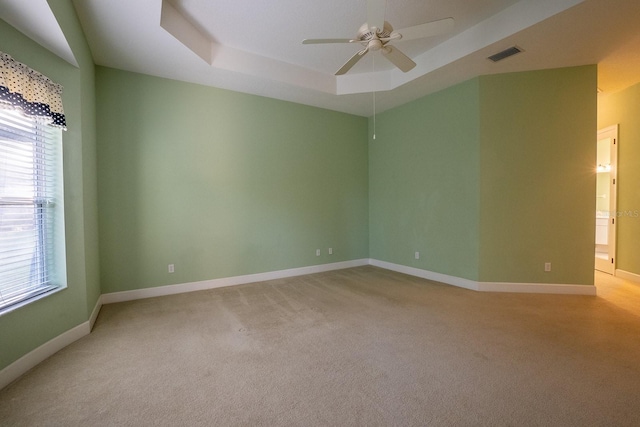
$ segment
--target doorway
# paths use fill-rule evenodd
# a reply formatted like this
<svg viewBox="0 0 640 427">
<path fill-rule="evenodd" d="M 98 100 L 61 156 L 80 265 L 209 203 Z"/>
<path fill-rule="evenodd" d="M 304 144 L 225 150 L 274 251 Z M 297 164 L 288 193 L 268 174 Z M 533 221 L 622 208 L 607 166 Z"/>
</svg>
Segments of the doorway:
<svg viewBox="0 0 640 427">
<path fill-rule="evenodd" d="M 595 269 L 613 275 L 615 271 L 615 263 L 617 208 L 616 203 L 618 126 L 614 125 L 598 131 L 597 138 L 597 150 L 596 173 L 597 178 L 596 193 L 596 221 L 595 244 Z"/>
</svg>

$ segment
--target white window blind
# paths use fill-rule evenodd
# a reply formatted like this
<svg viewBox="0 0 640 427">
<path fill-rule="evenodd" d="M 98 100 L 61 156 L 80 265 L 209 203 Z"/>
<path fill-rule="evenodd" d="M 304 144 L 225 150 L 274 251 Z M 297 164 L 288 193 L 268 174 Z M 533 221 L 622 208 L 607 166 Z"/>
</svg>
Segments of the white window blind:
<svg viewBox="0 0 640 427">
<path fill-rule="evenodd" d="M 57 161 L 60 130 L 46 125 L 12 110 L 0 110 L 0 311 L 57 288 L 52 281 L 53 256 L 56 200 Z"/>
</svg>

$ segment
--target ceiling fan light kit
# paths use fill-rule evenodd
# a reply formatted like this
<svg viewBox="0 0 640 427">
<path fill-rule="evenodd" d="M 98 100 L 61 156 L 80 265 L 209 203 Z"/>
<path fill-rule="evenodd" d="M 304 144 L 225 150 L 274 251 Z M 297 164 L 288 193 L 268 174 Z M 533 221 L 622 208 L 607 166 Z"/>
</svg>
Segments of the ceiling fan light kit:
<svg viewBox="0 0 640 427">
<path fill-rule="evenodd" d="M 358 31 L 355 39 L 338 38 L 326 39 L 305 39 L 302 43 L 307 44 L 350 43 L 360 43 L 364 48 L 351 57 L 334 75 L 341 75 L 347 73 L 364 55 L 371 51 L 380 51 L 383 56 L 403 72 L 408 72 L 417 65 L 414 61 L 389 43 L 396 41 L 430 37 L 448 32 L 453 28 L 454 22 L 453 18 L 446 18 L 394 31 L 393 27 L 384 18 L 386 0 L 367 0 L 367 23 L 363 24 Z"/>
</svg>

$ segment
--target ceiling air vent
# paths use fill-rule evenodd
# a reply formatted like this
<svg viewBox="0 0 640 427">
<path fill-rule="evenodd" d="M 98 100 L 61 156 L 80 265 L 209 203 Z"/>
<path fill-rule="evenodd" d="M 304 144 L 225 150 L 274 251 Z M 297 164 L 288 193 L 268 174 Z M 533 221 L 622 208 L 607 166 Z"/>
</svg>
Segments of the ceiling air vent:
<svg viewBox="0 0 640 427">
<path fill-rule="evenodd" d="M 496 62 L 500 61 L 523 51 L 519 48 L 515 46 L 509 48 L 495 54 L 487 58 L 491 60 L 491 61 Z"/>
</svg>

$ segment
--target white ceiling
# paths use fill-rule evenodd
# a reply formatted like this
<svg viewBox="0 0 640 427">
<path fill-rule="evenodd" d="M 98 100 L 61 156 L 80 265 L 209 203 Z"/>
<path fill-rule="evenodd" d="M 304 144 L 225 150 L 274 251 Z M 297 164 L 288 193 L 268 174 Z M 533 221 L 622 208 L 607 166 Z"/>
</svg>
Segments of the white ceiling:
<svg viewBox="0 0 640 427">
<path fill-rule="evenodd" d="M 376 91 L 376 111 L 380 112 L 478 75 L 591 64 L 599 64 L 598 86 L 606 92 L 617 91 L 640 81 L 640 3 L 636 0 L 387 0 L 385 19 L 398 29 L 451 16 L 457 21 L 454 31 L 444 36 L 395 43 L 418 64 L 412 71 L 403 73 L 392 66 L 378 53 L 370 53 L 345 75 L 336 77 L 332 74 L 361 47 L 353 44 L 301 45 L 303 38 L 352 38 L 367 18 L 367 0 L 324 0 L 320 2 L 293 0 L 273 0 L 269 2 L 204 0 L 73 0 L 96 63 L 105 66 L 297 102 L 365 116 L 373 114 L 372 91 Z M 19 0 L 0 0 L 0 16 L 37 41 L 54 51 L 41 40 L 54 37 L 34 34 L 33 25 L 44 12 L 33 6 L 33 1 L 20 13 L 11 11 L 13 22 L 22 22 L 20 27 L 7 19 L 7 4 L 30 3 Z M 515 44 L 525 52 L 493 64 L 487 57 Z"/>
<path fill-rule="evenodd" d="M 0 0 L 0 18 L 30 38 L 73 65 L 77 67 L 78 65 L 74 56 L 54 16 L 47 3 L 47 0 Z"/>
</svg>

